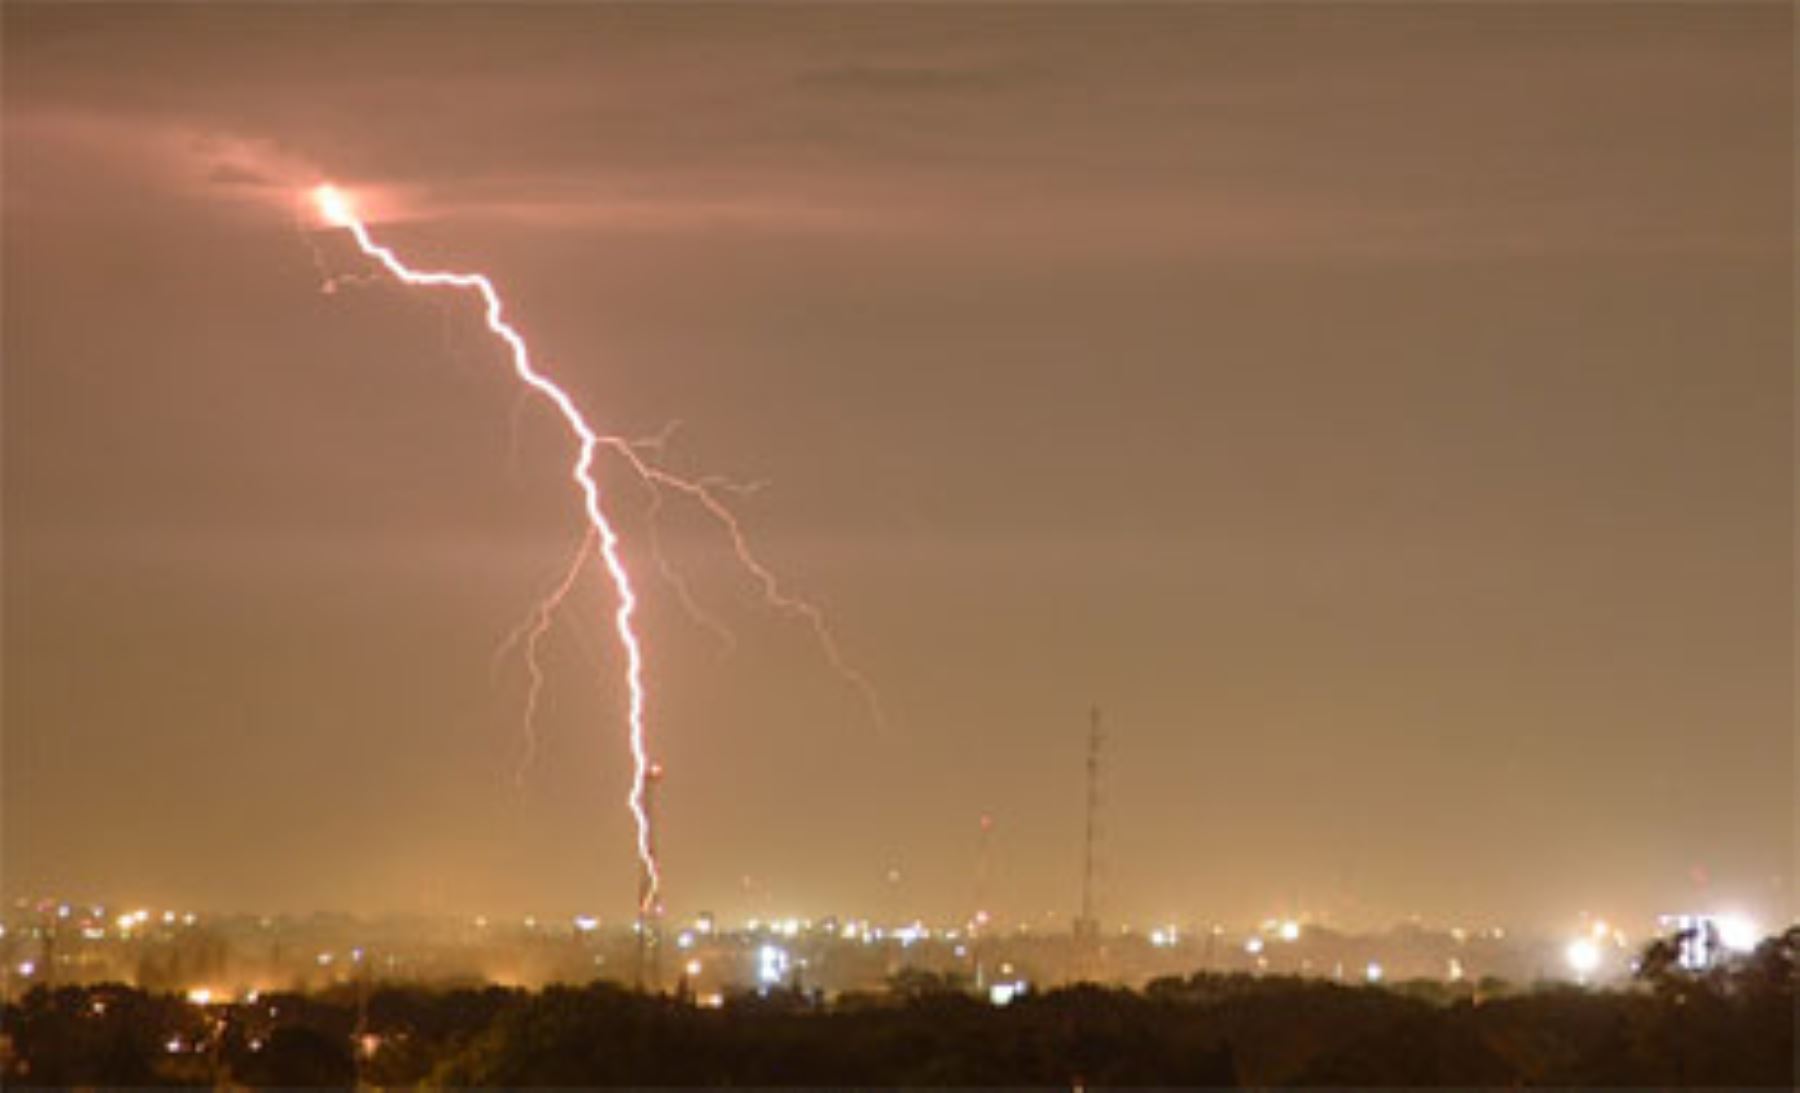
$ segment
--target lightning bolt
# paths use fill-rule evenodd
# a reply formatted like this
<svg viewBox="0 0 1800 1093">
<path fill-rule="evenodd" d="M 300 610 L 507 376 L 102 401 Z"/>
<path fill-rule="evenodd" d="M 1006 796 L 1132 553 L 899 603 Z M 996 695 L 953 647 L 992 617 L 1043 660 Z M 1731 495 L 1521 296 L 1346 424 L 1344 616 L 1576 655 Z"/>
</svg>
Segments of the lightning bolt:
<svg viewBox="0 0 1800 1093">
<path fill-rule="evenodd" d="M 310 199 L 327 225 L 347 231 L 360 251 L 405 285 L 473 291 L 482 299 L 486 328 L 508 348 L 512 369 L 524 388 L 548 402 L 579 447 L 569 472 L 581 498 L 588 529 L 562 578 L 496 652 L 497 661 L 515 646 L 523 646 L 528 674 L 526 705 L 526 749 L 516 776 L 521 777 L 536 750 L 536 712 L 544 680 L 537 656 L 538 645 L 573 588 L 590 555 L 597 555 L 617 597 L 612 626 L 625 657 L 628 743 L 633 765 L 627 804 L 635 825 L 637 855 L 643 870 L 640 911 L 657 907 L 662 875 L 646 806 L 647 782 L 660 776 L 661 767 L 650 759 L 646 742 L 647 689 L 644 680 L 644 653 L 635 623 L 639 597 L 620 553 L 620 538 L 608 516 L 594 464 L 602 449 L 618 455 L 651 493 L 650 547 L 660 572 L 691 617 L 731 645 L 732 634 L 697 605 L 685 582 L 663 556 L 655 525 L 665 489 L 687 496 L 724 528 L 738 563 L 756 583 L 767 606 L 807 623 L 831 669 L 860 693 L 877 728 L 887 723 L 879 696 L 869 679 L 846 660 L 821 608 L 788 592 L 753 552 L 740 521 L 720 496 L 721 491 L 746 494 L 755 490 L 714 477 L 689 480 L 647 460 L 644 450 L 661 451 L 670 430 L 646 443 L 599 432 L 586 419 L 567 392 L 536 367 L 524 337 L 507 319 L 504 304 L 494 284 L 483 274 L 413 269 L 373 237 L 345 193 L 328 183 L 313 188 Z M 348 278 L 327 276 L 328 292 Z"/>
<path fill-rule="evenodd" d="M 486 326 L 509 350 L 512 367 L 519 380 L 548 401 L 577 441 L 578 452 L 569 473 L 580 493 L 587 522 L 617 599 L 613 626 L 625 656 L 628 739 L 634 769 L 627 803 L 635 824 L 637 855 L 649 881 L 642 898 L 642 909 L 653 908 L 660 885 L 660 866 L 653 849 L 649 820 L 644 807 L 647 777 L 651 764 L 646 747 L 644 656 L 634 622 L 639 600 L 620 552 L 620 539 L 603 505 L 603 493 L 594 472 L 595 456 L 610 441 L 590 425 L 567 392 L 535 368 L 526 339 L 506 319 L 504 303 L 491 281 L 483 274 L 415 270 L 404 263 L 392 250 L 375 241 L 343 192 L 326 184 L 313 190 L 314 201 L 325 222 L 348 231 L 361 251 L 406 285 L 472 290 L 482 299 Z"/>
</svg>

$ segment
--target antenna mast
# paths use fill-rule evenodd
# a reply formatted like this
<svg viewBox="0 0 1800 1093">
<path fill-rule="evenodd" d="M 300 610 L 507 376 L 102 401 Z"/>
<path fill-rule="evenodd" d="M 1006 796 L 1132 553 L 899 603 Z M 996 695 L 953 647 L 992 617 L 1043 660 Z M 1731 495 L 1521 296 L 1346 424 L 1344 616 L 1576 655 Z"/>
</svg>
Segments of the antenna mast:
<svg viewBox="0 0 1800 1093">
<path fill-rule="evenodd" d="M 1082 885 L 1080 914 L 1075 923 L 1074 933 L 1082 978 L 1093 975 L 1099 931 L 1096 910 L 1096 853 L 1099 829 L 1101 757 L 1104 738 L 1100 709 L 1096 706 L 1091 709 L 1086 762 L 1086 805 Z"/>
</svg>

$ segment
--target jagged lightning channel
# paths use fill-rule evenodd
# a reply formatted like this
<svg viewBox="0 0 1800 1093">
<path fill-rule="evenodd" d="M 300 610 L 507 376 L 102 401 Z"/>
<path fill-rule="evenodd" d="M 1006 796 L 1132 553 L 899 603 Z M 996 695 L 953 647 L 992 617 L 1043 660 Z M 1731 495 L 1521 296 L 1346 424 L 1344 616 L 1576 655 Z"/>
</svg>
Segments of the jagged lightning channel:
<svg viewBox="0 0 1800 1093">
<path fill-rule="evenodd" d="M 613 626 L 625 655 L 628 735 L 634 770 L 627 802 L 635 824 L 637 855 L 648 879 L 642 898 L 642 909 L 654 907 L 660 887 L 660 873 L 645 805 L 646 782 L 651 765 L 646 746 L 645 723 L 646 694 L 642 645 L 633 624 L 639 600 L 620 552 L 618 535 L 604 509 L 602 491 L 594 472 L 595 454 L 610 441 L 589 424 L 567 392 L 535 368 L 528 345 L 521 334 L 506 319 L 503 301 L 491 281 L 483 274 L 415 270 L 403 262 L 391 249 L 375 241 L 345 195 L 334 186 L 322 185 L 312 191 L 313 199 L 325 222 L 348 231 L 361 251 L 406 285 L 474 290 L 483 300 L 485 325 L 509 350 L 512 367 L 518 378 L 550 403 L 580 445 L 569 475 L 580 491 L 586 518 L 617 599 Z"/>
<path fill-rule="evenodd" d="M 498 649 L 497 660 L 515 645 L 522 645 L 528 674 L 525 751 L 516 775 L 521 778 L 535 753 L 537 704 L 544 680 L 537 659 L 537 645 L 569 595 L 590 554 L 598 554 L 618 599 L 613 626 L 626 656 L 628 732 L 634 770 L 628 804 L 635 823 L 637 852 L 647 879 L 642 910 L 654 907 L 662 881 L 646 804 L 647 784 L 659 767 L 650 760 L 646 743 L 644 656 L 634 625 L 638 596 L 619 552 L 619 539 L 606 514 L 594 468 L 595 456 L 602 447 L 618 455 L 651 493 L 651 552 L 661 573 L 695 622 L 716 633 L 728 648 L 735 642 L 728 630 L 695 602 L 685 583 L 664 558 L 654 527 L 665 487 L 690 498 L 724 528 L 740 566 L 752 577 L 768 607 L 807 622 L 830 668 L 860 694 L 877 729 L 887 724 L 883 706 L 871 681 L 845 658 L 821 608 L 788 592 L 754 553 L 735 514 L 719 495 L 720 491 L 747 492 L 754 490 L 714 477 L 691 479 L 671 473 L 647 459 L 643 452 L 666 442 L 669 430 L 648 443 L 602 433 L 591 427 L 566 392 L 535 367 L 524 337 L 506 320 L 503 302 L 491 281 L 482 274 L 414 270 L 389 248 L 375 241 L 345 193 L 328 183 L 311 191 L 312 201 L 326 223 L 348 231 L 361 251 L 406 285 L 474 290 L 483 300 L 485 325 L 510 351 L 512 368 L 528 392 L 545 398 L 580 445 L 570 473 L 582 496 L 588 527 L 563 577 Z"/>
</svg>

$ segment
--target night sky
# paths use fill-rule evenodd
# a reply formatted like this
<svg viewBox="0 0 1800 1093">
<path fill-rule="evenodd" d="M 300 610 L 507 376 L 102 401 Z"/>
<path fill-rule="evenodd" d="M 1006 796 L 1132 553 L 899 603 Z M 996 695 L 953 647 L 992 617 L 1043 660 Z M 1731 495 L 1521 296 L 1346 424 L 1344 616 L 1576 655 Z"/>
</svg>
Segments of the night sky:
<svg viewBox="0 0 1800 1093">
<path fill-rule="evenodd" d="M 974 907 L 980 815 L 995 817 L 989 902 L 1004 919 L 1065 923 L 1078 898 L 1087 708 L 1106 711 L 1102 916 L 1229 922 L 1302 912 L 1363 926 L 1415 913 L 1440 922 L 1549 924 L 1729 907 L 1783 920 L 1793 888 L 1792 14 L 1783 4 L 970 6 L 65 6 L 7 3 L 4 14 L 4 891 L 204 908 L 628 915 L 635 895 L 620 692 L 607 586 L 589 577 L 549 640 L 539 756 L 517 786 L 523 671 L 493 651 L 555 578 L 582 531 L 557 420 L 521 395 L 468 297 L 327 277 L 375 272 L 303 209 L 303 189 L 329 178 L 359 197 L 378 236 L 418 263 L 490 273 L 545 365 L 607 429 L 636 438 L 678 422 L 664 455 L 679 470 L 768 484 L 735 502 L 763 559 L 829 614 L 846 656 L 875 682 L 890 716 L 878 727 L 799 624 L 763 607 L 713 524 L 671 500 L 660 529 L 669 558 L 738 639 L 733 652 L 687 617 L 646 551 L 646 495 L 614 465 L 606 483 L 641 590 L 671 912 L 963 916 Z"/>
</svg>

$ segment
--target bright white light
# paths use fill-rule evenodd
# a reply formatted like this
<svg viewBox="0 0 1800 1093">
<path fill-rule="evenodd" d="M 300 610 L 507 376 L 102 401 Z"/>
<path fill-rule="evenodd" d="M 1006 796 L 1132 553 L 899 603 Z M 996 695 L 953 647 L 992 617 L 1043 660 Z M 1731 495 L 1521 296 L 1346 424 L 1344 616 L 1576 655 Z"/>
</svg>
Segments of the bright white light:
<svg viewBox="0 0 1800 1093">
<path fill-rule="evenodd" d="M 1384 971 L 1381 965 L 1378 962 L 1370 961 L 1365 970 L 1365 977 L 1368 982 L 1373 983 L 1378 983 L 1383 979 Z"/>
<path fill-rule="evenodd" d="M 1741 913 L 1728 913 L 1718 916 L 1715 920 L 1720 942 L 1725 948 L 1733 952 L 1742 953 L 1754 951 L 1761 937 L 1761 931 L 1754 921 Z"/>
<path fill-rule="evenodd" d="M 702 962 L 698 959 L 692 959 L 686 962 L 685 968 L 686 974 L 691 977 L 698 976 L 702 970 Z"/>
<path fill-rule="evenodd" d="M 765 944 L 758 950 L 758 981 L 765 987 L 776 985 L 782 982 L 786 977 L 789 965 L 789 957 L 786 951 L 774 945 Z"/>
<path fill-rule="evenodd" d="M 1250 937 L 1244 944 L 1244 948 L 1246 952 L 1253 955 L 1261 953 L 1264 947 L 1264 941 L 1259 937 Z"/>
<path fill-rule="evenodd" d="M 36 969 L 33 961 L 24 961 L 17 965 L 17 973 L 22 977 L 29 978 L 34 974 Z"/>
<path fill-rule="evenodd" d="M 213 1002 L 213 992 L 207 988 L 195 988 L 188 991 L 187 1000 L 194 1005 L 207 1006 Z"/>
<path fill-rule="evenodd" d="M 1291 920 L 1281 922 L 1279 929 L 1279 934 L 1282 940 L 1289 942 L 1297 940 L 1301 932 L 1301 928 L 1298 922 Z"/>
<path fill-rule="evenodd" d="M 599 925 L 598 919 L 592 916 L 578 915 L 573 920 L 575 928 L 579 931 L 585 933 L 593 932 Z"/>
<path fill-rule="evenodd" d="M 989 991 L 989 999 L 991 1004 L 995 1006 L 1006 1006 L 1014 999 L 1016 992 L 1014 983 L 997 983 L 990 986 Z"/>
<path fill-rule="evenodd" d="M 1584 978 L 1593 973 L 1600 966 L 1601 956 L 1599 947 L 1589 938 L 1578 938 L 1570 943 L 1565 950 L 1565 957 L 1571 969 Z"/>
<path fill-rule="evenodd" d="M 313 196 L 316 204 L 322 216 L 328 224 L 338 227 L 345 227 L 355 221 L 354 211 L 348 198 L 343 192 L 333 185 L 325 184 L 314 189 Z"/>
<path fill-rule="evenodd" d="M 676 938 L 678 949 L 686 950 L 692 947 L 694 943 L 694 937 L 689 931 L 682 931 Z"/>
</svg>

